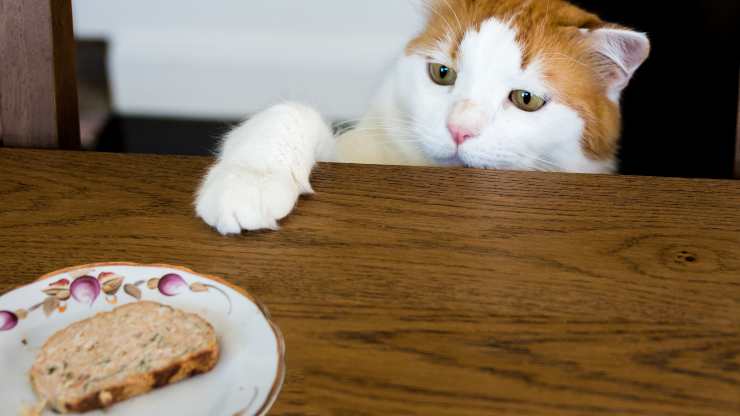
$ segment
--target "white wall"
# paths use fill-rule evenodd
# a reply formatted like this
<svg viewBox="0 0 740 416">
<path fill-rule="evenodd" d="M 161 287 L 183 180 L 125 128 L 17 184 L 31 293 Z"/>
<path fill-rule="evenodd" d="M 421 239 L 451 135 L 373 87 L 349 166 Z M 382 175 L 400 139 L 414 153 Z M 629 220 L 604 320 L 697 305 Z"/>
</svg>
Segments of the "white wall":
<svg viewBox="0 0 740 416">
<path fill-rule="evenodd" d="M 420 17 L 413 0 L 73 0 L 76 31 L 78 38 L 104 38 L 110 41 L 110 68 L 115 110 L 124 114 L 229 119 L 240 118 L 281 99 L 299 100 L 318 107 L 329 119 L 359 117 L 387 67 L 419 27 Z"/>
</svg>

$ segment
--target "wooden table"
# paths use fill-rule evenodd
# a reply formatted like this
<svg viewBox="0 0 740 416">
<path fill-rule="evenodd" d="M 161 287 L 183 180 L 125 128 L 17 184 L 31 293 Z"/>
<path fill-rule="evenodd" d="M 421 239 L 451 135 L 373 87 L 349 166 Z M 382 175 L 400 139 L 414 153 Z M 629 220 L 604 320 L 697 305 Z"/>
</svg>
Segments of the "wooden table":
<svg viewBox="0 0 740 416">
<path fill-rule="evenodd" d="M 297 213 L 283 223 L 283 231 L 222 238 L 192 216 L 192 193 L 210 159 L 199 158 L 140 156 L 0 149 L 0 294 L 44 273 L 71 265 L 113 260 L 186 265 L 198 271 L 223 276 L 252 292 L 268 306 L 287 340 L 289 378 L 273 413 L 279 415 L 656 415 L 740 415 L 740 182 L 386 167 L 321 165 L 314 177 L 316 196 L 300 202 Z"/>
</svg>

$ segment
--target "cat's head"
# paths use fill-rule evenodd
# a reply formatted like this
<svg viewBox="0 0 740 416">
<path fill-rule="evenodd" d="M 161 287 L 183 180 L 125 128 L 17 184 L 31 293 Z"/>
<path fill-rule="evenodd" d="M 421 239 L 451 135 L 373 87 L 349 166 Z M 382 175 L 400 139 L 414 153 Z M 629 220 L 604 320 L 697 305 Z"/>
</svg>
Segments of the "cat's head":
<svg viewBox="0 0 740 416">
<path fill-rule="evenodd" d="M 409 43 L 399 68 L 401 72 L 396 92 L 415 137 L 426 155 L 438 162 L 485 168 L 593 172 L 611 172 L 615 170 L 621 123 L 619 98 L 632 76 L 649 55 L 650 44 L 646 35 L 600 21 L 598 17 L 561 0 L 431 0 L 427 2 L 429 15 L 424 31 Z"/>
</svg>

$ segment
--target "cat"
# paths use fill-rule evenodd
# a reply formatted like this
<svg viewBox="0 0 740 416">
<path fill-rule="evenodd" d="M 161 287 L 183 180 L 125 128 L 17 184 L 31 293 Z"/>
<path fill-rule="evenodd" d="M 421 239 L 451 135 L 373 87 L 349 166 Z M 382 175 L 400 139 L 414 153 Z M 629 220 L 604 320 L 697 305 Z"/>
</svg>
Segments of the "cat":
<svg viewBox="0 0 740 416">
<path fill-rule="evenodd" d="M 301 194 L 313 193 L 309 178 L 316 161 L 376 164 L 459 166 L 488 169 L 527 170 L 612 174 L 617 171 L 617 153 L 621 128 L 620 97 L 633 75 L 650 55 L 650 41 L 645 34 L 602 21 L 599 17 L 562 0 L 427 0 L 427 24 L 418 36 L 412 39 L 384 82 L 365 117 L 354 128 L 336 137 L 317 111 L 297 103 L 282 103 L 259 113 L 226 135 L 218 158 L 203 181 L 196 195 L 196 214 L 223 235 L 237 234 L 245 230 L 278 229 L 278 221 L 290 214 Z"/>
</svg>

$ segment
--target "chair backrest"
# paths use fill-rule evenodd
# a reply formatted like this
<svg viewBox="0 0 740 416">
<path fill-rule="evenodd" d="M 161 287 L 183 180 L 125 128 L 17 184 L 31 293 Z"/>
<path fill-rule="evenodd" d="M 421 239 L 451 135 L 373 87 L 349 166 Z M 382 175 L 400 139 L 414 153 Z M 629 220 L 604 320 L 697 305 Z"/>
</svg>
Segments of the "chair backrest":
<svg viewBox="0 0 740 416">
<path fill-rule="evenodd" d="M 80 145 L 79 121 L 75 65 L 75 43 L 74 39 L 71 0 L 0 0 L 0 145 L 18 147 L 78 149 Z"/>
</svg>

